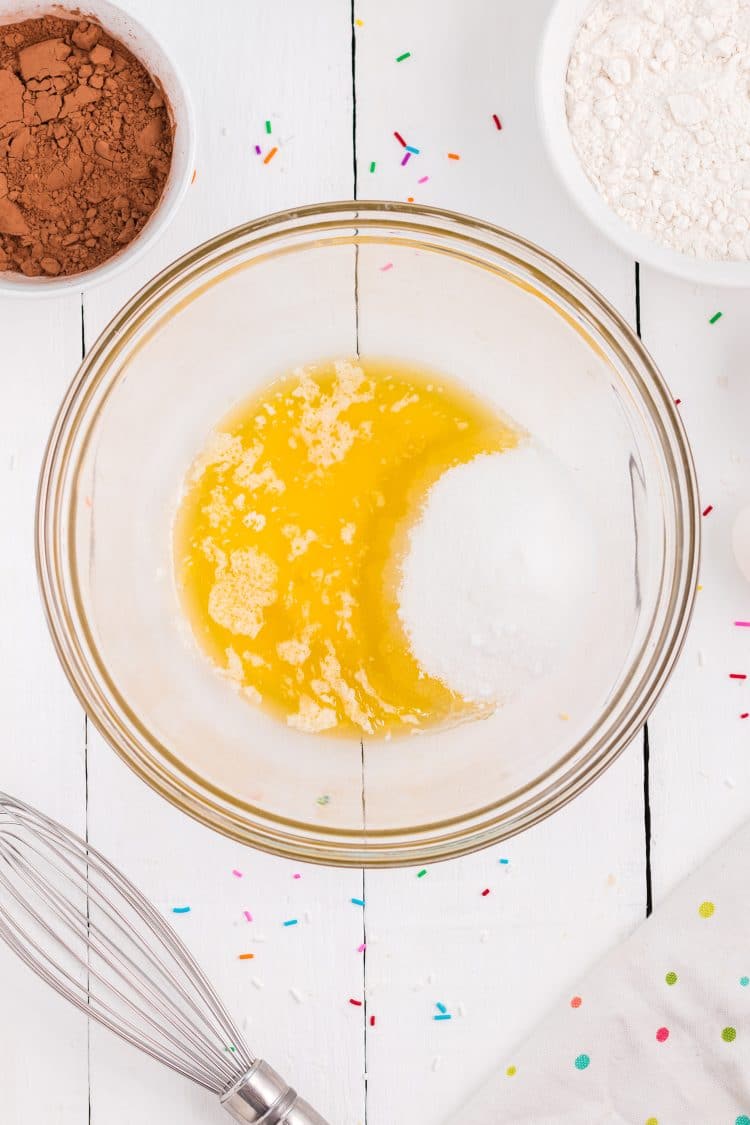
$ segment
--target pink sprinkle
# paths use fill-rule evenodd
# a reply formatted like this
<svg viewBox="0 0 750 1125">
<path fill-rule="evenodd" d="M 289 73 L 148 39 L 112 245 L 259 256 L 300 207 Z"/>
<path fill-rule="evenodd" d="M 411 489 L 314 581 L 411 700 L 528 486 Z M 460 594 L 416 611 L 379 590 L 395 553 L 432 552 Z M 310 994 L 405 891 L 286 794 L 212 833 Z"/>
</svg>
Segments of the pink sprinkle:
<svg viewBox="0 0 750 1125">
<path fill-rule="evenodd" d="M 393 264 L 394 263 L 390 262 L 379 268 L 382 271 L 380 272 L 384 272 L 393 268 Z"/>
<path fill-rule="evenodd" d="M 657 1030 L 656 1034 L 656 1038 L 658 1042 L 664 1042 L 668 1039 L 669 1035 L 669 1029 L 665 1027 L 662 1027 Z"/>
<path fill-rule="evenodd" d="M 730 673 L 729 676 L 730 679 L 739 680 L 746 680 L 748 675 L 744 674 Z"/>
<path fill-rule="evenodd" d="M 357 953 L 362 953 L 366 950 L 366 945 L 367 944 L 363 943 L 358 946 Z"/>
<path fill-rule="evenodd" d="M 429 180 L 429 176 L 425 175 L 425 176 L 421 177 L 418 181 L 419 184 L 423 184 Z"/>
<path fill-rule="evenodd" d="M 293 877 L 295 880 L 301 879 L 301 874 L 299 873 L 295 873 L 294 872 Z"/>
<path fill-rule="evenodd" d="M 750 621 L 744 620 L 736 620 L 734 623 L 735 626 L 740 627 L 750 627 Z"/>
<path fill-rule="evenodd" d="M 709 505 L 703 510 L 702 514 L 704 517 L 710 514 L 713 510 L 713 505 Z"/>
<path fill-rule="evenodd" d="M 261 147 L 257 143 L 255 146 L 255 154 L 260 155 L 262 151 Z"/>
<path fill-rule="evenodd" d="M 243 877 L 243 873 L 236 869 L 232 869 L 232 874 L 237 878 L 241 878 Z"/>
<path fill-rule="evenodd" d="M 246 910 L 243 913 L 245 918 L 249 923 L 253 921 L 253 917 L 250 911 Z"/>
</svg>

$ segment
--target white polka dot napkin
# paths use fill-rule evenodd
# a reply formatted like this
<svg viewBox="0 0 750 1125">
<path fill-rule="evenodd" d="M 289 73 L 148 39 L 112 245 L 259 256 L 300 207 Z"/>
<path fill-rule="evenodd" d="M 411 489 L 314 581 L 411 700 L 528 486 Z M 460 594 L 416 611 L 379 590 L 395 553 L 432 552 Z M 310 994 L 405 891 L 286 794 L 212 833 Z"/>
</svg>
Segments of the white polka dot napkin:
<svg viewBox="0 0 750 1125">
<path fill-rule="evenodd" d="M 479 1125 L 750 1125 L 750 824 L 677 889 L 629 939 L 602 960 L 514 1054 L 509 1057 L 465 1109 L 461 1119 Z"/>
</svg>

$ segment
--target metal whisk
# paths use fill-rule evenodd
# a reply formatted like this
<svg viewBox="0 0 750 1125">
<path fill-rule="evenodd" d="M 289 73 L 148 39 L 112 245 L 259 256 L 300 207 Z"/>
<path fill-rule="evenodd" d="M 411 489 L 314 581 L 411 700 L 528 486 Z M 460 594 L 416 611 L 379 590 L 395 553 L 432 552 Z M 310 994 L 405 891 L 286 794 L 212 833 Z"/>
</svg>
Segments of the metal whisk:
<svg viewBox="0 0 750 1125">
<path fill-rule="evenodd" d="M 219 1096 L 223 1106 L 236 1121 L 261 1125 L 327 1125 L 266 1062 L 253 1056 L 211 985 L 182 942 L 143 895 L 101 854 L 56 822 L 23 803 L 0 793 L 0 937 L 44 980 L 85 1013 L 155 1059 Z"/>
</svg>

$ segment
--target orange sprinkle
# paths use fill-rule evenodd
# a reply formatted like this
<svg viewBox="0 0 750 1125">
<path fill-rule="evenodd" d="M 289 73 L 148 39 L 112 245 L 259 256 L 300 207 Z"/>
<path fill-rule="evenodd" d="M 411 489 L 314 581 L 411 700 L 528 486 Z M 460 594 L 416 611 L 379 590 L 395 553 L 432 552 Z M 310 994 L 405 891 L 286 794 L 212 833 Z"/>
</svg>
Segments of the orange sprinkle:
<svg viewBox="0 0 750 1125">
<path fill-rule="evenodd" d="M 412 203 L 414 202 L 414 197 L 410 197 L 412 196 L 408 197 L 407 198 L 407 202 Z"/>
<path fill-rule="evenodd" d="M 275 145 L 267 154 L 264 158 L 263 163 L 268 164 L 273 157 L 274 157 L 278 150 L 278 149 Z"/>
<path fill-rule="evenodd" d="M 191 184 L 192 184 L 196 181 L 197 175 L 197 169 L 194 169 L 191 180 Z"/>
<path fill-rule="evenodd" d="M 449 159 L 454 160 L 460 160 L 460 155 L 458 154 L 449 152 L 448 155 L 447 153 Z"/>
<path fill-rule="evenodd" d="M 255 955 L 252 953 L 244 953 L 239 955 L 239 960 L 245 960 L 254 959 Z"/>
</svg>

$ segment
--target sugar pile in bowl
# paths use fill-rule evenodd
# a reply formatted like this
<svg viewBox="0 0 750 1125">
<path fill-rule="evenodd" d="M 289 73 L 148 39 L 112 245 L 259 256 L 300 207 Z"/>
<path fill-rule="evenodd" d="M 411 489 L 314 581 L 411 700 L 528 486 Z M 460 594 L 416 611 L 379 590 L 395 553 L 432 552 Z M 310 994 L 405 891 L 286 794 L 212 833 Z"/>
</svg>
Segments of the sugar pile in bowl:
<svg viewBox="0 0 750 1125">
<path fill-rule="evenodd" d="M 446 471 L 431 488 L 419 522 L 411 529 L 399 593 L 399 615 L 414 655 L 422 669 L 469 700 L 489 704 L 510 702 L 528 685 L 556 669 L 573 646 L 596 575 L 595 533 L 583 508 L 574 478 L 552 454 L 529 442 L 504 453 L 483 455 Z"/>
<path fill-rule="evenodd" d="M 583 169 L 613 211 L 637 231 L 678 252 L 701 259 L 733 261 L 750 259 L 750 4 L 747 0 L 596 0 L 576 35 L 569 62 L 566 84 L 566 106 L 571 139 Z"/>
</svg>

